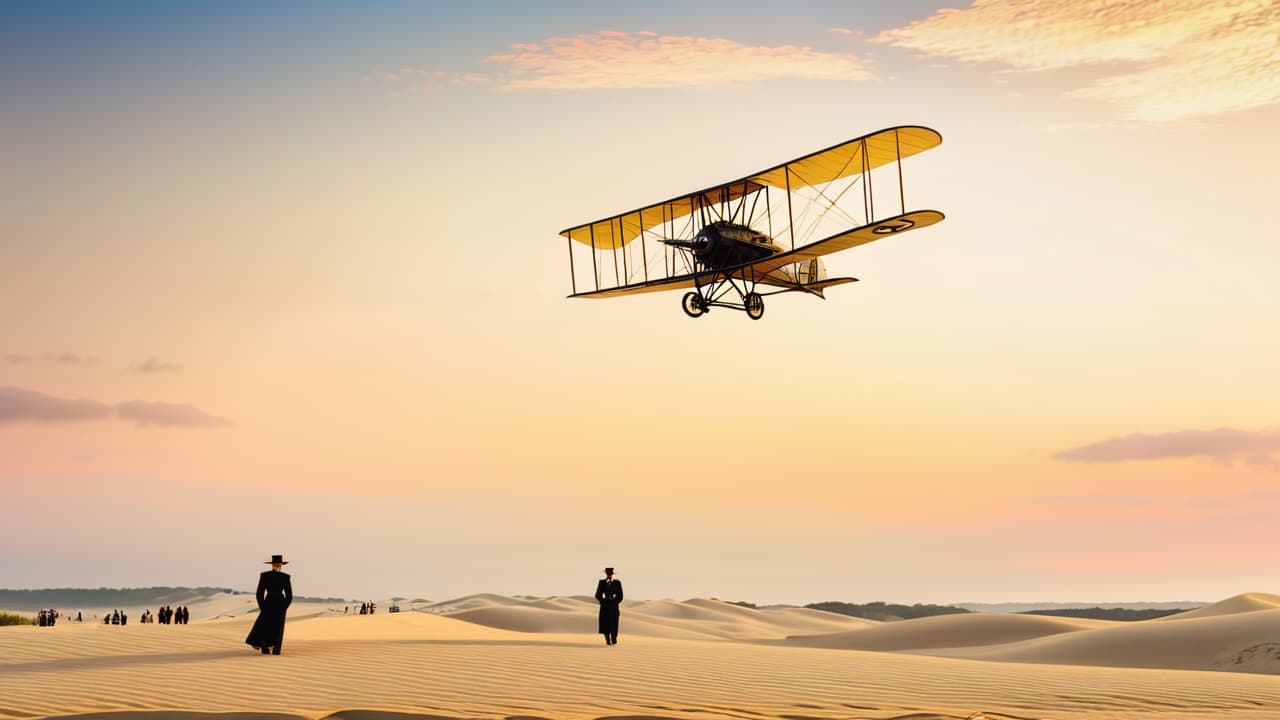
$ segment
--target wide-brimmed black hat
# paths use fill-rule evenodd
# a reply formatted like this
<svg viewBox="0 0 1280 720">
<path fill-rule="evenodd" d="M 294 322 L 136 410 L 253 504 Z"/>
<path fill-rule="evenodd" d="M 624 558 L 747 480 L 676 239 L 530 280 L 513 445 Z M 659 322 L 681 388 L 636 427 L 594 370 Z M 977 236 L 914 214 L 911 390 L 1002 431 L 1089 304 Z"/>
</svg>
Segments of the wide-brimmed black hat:
<svg viewBox="0 0 1280 720">
<path fill-rule="evenodd" d="M 613 574 L 614 572 L 614 568 L 610 567 L 606 567 L 603 571 L 607 574 Z"/>
<path fill-rule="evenodd" d="M 283 556 L 279 554 L 275 554 L 270 561 L 264 561 L 264 564 L 274 564 L 278 563 L 283 564 L 288 564 L 288 561 L 283 560 Z"/>
</svg>

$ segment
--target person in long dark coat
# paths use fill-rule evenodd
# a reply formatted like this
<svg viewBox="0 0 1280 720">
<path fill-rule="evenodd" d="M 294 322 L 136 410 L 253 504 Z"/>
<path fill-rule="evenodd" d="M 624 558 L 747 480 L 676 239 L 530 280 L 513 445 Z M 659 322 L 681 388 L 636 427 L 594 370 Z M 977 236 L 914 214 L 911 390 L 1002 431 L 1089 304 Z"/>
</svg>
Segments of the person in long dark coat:
<svg viewBox="0 0 1280 720">
<path fill-rule="evenodd" d="M 604 634 L 607 645 L 617 645 L 617 638 L 620 612 L 619 607 L 623 599 L 623 588 L 621 582 L 613 578 L 614 568 L 605 568 L 606 578 L 599 581 L 596 590 L 595 597 L 600 603 L 598 630 L 600 634 Z"/>
<path fill-rule="evenodd" d="M 282 571 L 283 565 L 288 563 L 282 559 L 282 555 L 273 555 L 271 560 L 272 570 L 261 572 L 256 594 L 259 614 L 245 642 L 265 654 L 280 654 L 287 609 L 292 602 L 292 592 L 290 576 Z"/>
</svg>

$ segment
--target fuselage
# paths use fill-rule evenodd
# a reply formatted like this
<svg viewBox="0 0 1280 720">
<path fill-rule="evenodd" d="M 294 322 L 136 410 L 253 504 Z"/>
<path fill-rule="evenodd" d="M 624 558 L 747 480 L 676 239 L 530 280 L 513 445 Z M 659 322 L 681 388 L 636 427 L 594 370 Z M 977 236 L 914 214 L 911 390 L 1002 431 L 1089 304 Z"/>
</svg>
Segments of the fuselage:
<svg viewBox="0 0 1280 720">
<path fill-rule="evenodd" d="M 783 251 L 768 236 L 745 226 L 721 221 L 704 226 L 691 241 L 666 241 L 666 243 L 691 250 L 699 264 L 706 269 L 719 269 L 750 263 Z"/>
</svg>

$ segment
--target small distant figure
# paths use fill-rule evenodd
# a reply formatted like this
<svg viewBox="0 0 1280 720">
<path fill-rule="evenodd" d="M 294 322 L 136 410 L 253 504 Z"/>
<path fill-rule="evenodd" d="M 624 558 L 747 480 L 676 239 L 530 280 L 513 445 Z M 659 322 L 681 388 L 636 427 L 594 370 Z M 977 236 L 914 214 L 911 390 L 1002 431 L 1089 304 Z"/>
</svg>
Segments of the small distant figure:
<svg viewBox="0 0 1280 720">
<path fill-rule="evenodd" d="M 111 625 L 120 625 L 120 613 L 118 609 L 113 611 L 111 618 Z"/>
<path fill-rule="evenodd" d="M 38 627 L 47 627 L 48 621 L 46 611 L 42 609 L 38 613 Z"/>
<path fill-rule="evenodd" d="M 606 644 L 612 646 L 617 644 L 617 640 L 620 611 L 620 604 L 623 599 L 623 590 L 621 582 L 613 578 L 614 568 L 609 567 L 604 570 L 606 577 L 598 582 L 595 597 L 600 603 L 598 631 L 605 636 Z"/>
<path fill-rule="evenodd" d="M 368 614 L 368 604 L 362 602 L 361 607 L 359 613 L 360 615 L 364 615 Z"/>
<path fill-rule="evenodd" d="M 269 563 L 273 569 L 261 573 L 256 593 L 259 614 L 245 642 L 265 654 L 280 654 L 287 610 L 292 600 L 291 576 L 282 571 L 283 565 L 289 563 L 280 555 L 273 555 Z"/>
<path fill-rule="evenodd" d="M 82 613 L 81 611 L 77 611 L 76 619 L 75 622 L 80 623 L 82 622 Z"/>
<path fill-rule="evenodd" d="M 120 623 L 122 626 L 127 625 L 127 612 L 121 612 L 120 619 Z"/>
</svg>

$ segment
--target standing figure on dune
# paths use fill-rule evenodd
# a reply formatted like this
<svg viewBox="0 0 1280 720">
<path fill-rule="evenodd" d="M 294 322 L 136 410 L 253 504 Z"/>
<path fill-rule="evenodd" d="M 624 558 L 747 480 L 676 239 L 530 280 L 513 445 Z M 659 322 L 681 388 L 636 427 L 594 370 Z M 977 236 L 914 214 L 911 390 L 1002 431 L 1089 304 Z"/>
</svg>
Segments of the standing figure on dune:
<svg viewBox="0 0 1280 720">
<path fill-rule="evenodd" d="M 283 565 L 288 563 L 282 559 L 282 555 L 273 555 L 269 563 L 273 569 L 261 573 L 256 593 L 259 614 L 245 642 L 265 654 L 280 654 L 287 609 L 292 602 L 292 592 L 290 576 L 282 571 Z"/>
<path fill-rule="evenodd" d="M 595 594 L 595 598 L 600 602 L 598 631 L 605 636 L 606 644 L 611 646 L 617 644 L 618 629 L 620 612 L 619 608 L 623 598 L 623 590 L 621 582 L 613 578 L 614 568 L 605 568 L 606 579 L 599 580 Z"/>
</svg>

